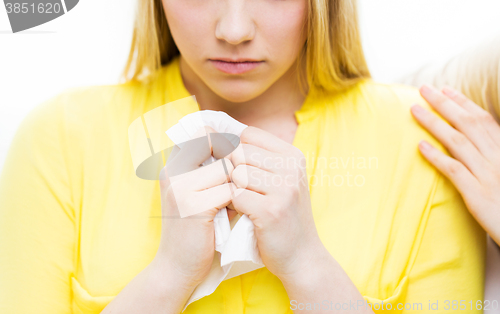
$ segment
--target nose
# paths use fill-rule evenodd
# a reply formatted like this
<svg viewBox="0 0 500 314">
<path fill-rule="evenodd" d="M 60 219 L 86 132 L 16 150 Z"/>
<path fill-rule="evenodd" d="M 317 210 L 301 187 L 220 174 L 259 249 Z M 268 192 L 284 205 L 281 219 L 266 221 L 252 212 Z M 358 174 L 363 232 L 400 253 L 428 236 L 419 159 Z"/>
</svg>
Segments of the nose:
<svg viewBox="0 0 500 314">
<path fill-rule="evenodd" d="M 215 35 L 217 39 L 222 40 L 232 45 L 237 45 L 252 40 L 255 35 L 255 23 L 249 15 L 247 10 L 245 13 L 245 0 L 227 0 L 223 8 L 221 8 L 221 14 L 217 23 L 216 28 Z"/>
</svg>

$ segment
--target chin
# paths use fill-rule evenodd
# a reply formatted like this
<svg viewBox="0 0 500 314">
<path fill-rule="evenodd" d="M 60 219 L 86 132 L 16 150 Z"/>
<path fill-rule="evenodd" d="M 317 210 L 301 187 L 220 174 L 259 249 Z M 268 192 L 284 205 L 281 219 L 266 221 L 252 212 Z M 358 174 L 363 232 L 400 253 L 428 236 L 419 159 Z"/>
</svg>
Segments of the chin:
<svg viewBox="0 0 500 314">
<path fill-rule="evenodd" d="M 267 86 L 262 86 L 262 84 L 256 84 L 252 82 L 233 82 L 229 83 L 223 84 L 218 84 L 211 89 L 222 98 L 230 102 L 237 103 L 243 103 L 251 100 L 259 96 L 267 90 Z"/>
</svg>

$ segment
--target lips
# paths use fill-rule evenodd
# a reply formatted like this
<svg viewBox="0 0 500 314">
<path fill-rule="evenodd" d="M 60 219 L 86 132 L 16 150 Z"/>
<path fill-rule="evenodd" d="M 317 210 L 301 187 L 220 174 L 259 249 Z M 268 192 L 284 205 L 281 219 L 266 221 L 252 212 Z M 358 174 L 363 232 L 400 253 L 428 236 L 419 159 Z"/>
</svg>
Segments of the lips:
<svg viewBox="0 0 500 314">
<path fill-rule="evenodd" d="M 265 61 L 260 61 L 245 59 L 229 60 L 231 59 L 211 59 L 210 61 L 214 66 L 214 67 L 222 72 L 229 74 L 242 74 L 250 71 L 256 68 Z"/>
</svg>

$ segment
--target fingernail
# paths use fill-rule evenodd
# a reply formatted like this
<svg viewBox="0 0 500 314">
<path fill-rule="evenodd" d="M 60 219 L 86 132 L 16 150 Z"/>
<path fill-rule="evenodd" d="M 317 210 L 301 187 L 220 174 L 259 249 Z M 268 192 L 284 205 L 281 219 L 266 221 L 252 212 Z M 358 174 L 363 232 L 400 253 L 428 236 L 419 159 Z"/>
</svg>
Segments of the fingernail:
<svg viewBox="0 0 500 314">
<path fill-rule="evenodd" d="M 425 113 L 425 109 L 419 105 L 417 104 L 416 104 L 412 106 L 411 109 L 414 114 L 420 115 Z"/>
<path fill-rule="evenodd" d="M 443 88 L 443 93 L 450 97 L 455 97 L 457 94 L 458 93 L 454 90 L 450 88 L 446 87 Z"/>
<path fill-rule="evenodd" d="M 424 140 L 423 140 L 419 142 L 419 146 L 422 150 L 427 151 L 431 149 L 432 149 L 432 147 L 429 143 Z"/>
<path fill-rule="evenodd" d="M 428 94 L 433 93 L 433 89 L 428 85 L 427 84 L 423 84 L 420 89 L 422 93 Z"/>
</svg>

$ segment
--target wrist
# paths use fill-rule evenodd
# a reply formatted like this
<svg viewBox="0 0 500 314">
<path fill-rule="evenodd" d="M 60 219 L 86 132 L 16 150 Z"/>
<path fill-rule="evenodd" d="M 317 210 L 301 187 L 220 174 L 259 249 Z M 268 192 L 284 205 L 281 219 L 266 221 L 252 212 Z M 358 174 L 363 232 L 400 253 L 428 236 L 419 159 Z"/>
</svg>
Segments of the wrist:
<svg viewBox="0 0 500 314">
<path fill-rule="evenodd" d="M 305 248 L 299 252 L 299 254 L 292 265 L 286 270 L 276 275 L 283 283 L 302 282 L 309 280 L 321 273 L 326 269 L 332 266 L 335 261 L 328 251 L 324 246 L 322 242 L 318 239 L 316 243 L 305 246 Z"/>
<path fill-rule="evenodd" d="M 153 287 L 155 287 L 161 296 L 168 296 L 169 301 L 182 301 L 182 305 L 185 304 L 199 283 L 199 281 L 184 275 L 181 273 L 166 259 L 155 257 L 148 267 L 150 274 L 150 282 Z"/>
</svg>

